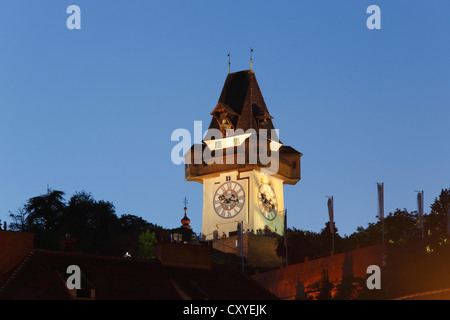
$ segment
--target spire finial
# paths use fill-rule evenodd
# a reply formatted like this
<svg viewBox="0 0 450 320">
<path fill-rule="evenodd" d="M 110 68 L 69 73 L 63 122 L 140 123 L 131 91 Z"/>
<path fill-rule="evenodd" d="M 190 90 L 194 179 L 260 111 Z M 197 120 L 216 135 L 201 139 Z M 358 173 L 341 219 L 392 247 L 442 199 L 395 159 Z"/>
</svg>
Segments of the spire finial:
<svg viewBox="0 0 450 320">
<path fill-rule="evenodd" d="M 253 71 L 252 66 L 252 56 L 253 50 L 254 49 L 250 48 L 251 49 L 250 54 L 250 70 Z"/>
<path fill-rule="evenodd" d="M 231 64 L 230 59 L 230 52 L 228 52 L 228 59 L 229 73 L 229 75 L 231 71 L 229 70 L 231 70 L 230 67 Z"/>
<path fill-rule="evenodd" d="M 187 208 L 187 205 L 188 201 L 186 196 L 183 201 L 184 205 L 184 209 L 186 212 Z"/>
</svg>

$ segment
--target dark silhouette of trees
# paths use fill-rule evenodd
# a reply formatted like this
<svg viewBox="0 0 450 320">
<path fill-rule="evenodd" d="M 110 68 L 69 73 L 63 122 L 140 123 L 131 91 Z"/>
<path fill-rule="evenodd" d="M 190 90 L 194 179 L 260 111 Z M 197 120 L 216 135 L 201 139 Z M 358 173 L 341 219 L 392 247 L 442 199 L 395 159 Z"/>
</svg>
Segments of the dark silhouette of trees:
<svg viewBox="0 0 450 320">
<path fill-rule="evenodd" d="M 31 230 L 53 231 L 57 228 L 62 214 L 65 207 L 64 200 L 64 192 L 55 190 L 51 190 L 46 194 L 29 199 L 25 206 L 25 210 L 27 213 L 27 224 L 30 226 Z"/>
<path fill-rule="evenodd" d="M 29 199 L 22 208 L 18 209 L 16 213 L 10 213 L 11 220 L 10 229 L 20 231 L 35 233 L 35 246 L 39 248 L 55 250 L 60 248 L 59 238 L 69 235 L 77 239 L 77 249 L 82 252 L 110 255 L 123 255 L 127 252 L 133 256 L 137 257 L 139 252 L 139 236 L 146 231 L 153 232 L 158 240 L 163 228 L 148 222 L 141 218 L 130 214 L 126 214 L 119 217 L 116 214 L 114 205 L 110 202 L 102 200 L 96 201 L 91 194 L 84 191 L 76 192 L 66 203 L 64 199 L 64 191 L 50 190 L 45 194 Z"/>
<path fill-rule="evenodd" d="M 447 215 L 447 206 L 450 205 L 450 188 L 448 189 L 442 189 L 440 194 L 439 197 L 436 197 L 434 202 L 431 206 L 430 208 L 431 208 L 430 214 L 435 214 L 444 217 Z"/>
<path fill-rule="evenodd" d="M 332 292 L 335 288 L 337 284 L 332 282 L 329 280 L 328 271 L 324 269 L 322 279 L 312 284 L 306 288 L 305 293 L 306 299 L 310 300 L 314 299 L 315 300 L 332 300 Z"/>
<path fill-rule="evenodd" d="M 9 216 L 12 220 L 9 225 L 10 229 L 13 230 L 22 231 L 26 231 L 26 225 L 27 227 L 26 218 L 27 214 L 24 207 L 21 207 L 17 209 L 16 213 L 11 213 L 13 212 L 9 211 Z"/>
<path fill-rule="evenodd" d="M 305 258 L 312 259 L 322 257 L 329 255 L 332 249 L 332 235 L 330 231 L 329 222 L 327 222 L 321 232 L 317 233 L 309 231 L 301 230 L 294 228 L 288 228 L 287 233 L 288 237 L 288 260 L 289 264 L 293 264 L 303 262 Z M 278 242 L 277 251 L 277 255 L 284 258 L 286 251 L 283 238 L 280 238 Z M 335 225 L 334 226 L 334 236 L 335 248 L 341 245 L 342 240 Z"/>
<path fill-rule="evenodd" d="M 22 208 L 19 209 L 16 214 L 10 213 L 10 217 L 14 220 L 10 225 L 11 230 L 17 230 L 35 233 L 35 242 L 36 246 L 51 249 L 55 249 L 60 245 L 54 241 L 58 236 L 58 230 L 60 226 L 62 216 L 65 208 L 64 199 L 64 192 L 55 190 L 49 190 L 47 194 L 34 197 L 29 199 Z"/>
</svg>

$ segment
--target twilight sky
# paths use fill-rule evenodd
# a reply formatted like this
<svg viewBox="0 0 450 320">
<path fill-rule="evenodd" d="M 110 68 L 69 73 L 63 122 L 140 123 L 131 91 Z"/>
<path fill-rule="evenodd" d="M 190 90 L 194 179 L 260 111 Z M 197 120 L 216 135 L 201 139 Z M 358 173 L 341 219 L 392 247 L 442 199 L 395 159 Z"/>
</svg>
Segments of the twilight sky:
<svg viewBox="0 0 450 320">
<path fill-rule="evenodd" d="M 289 226 L 319 232 L 328 220 L 326 196 L 334 195 L 335 221 L 341 235 L 350 234 L 358 227 L 377 221 L 377 182 L 385 183 L 385 214 L 399 208 L 417 210 L 415 190 L 425 190 L 425 213 L 442 188 L 450 188 L 450 18 L 450 2 L 446 0 L 422 1 L 403 0 L 227 1 L 159 1 L 17 0 L 0 3 L 0 220 L 9 222 L 8 213 L 22 206 L 28 198 L 45 193 L 47 186 L 66 192 L 66 200 L 77 191 L 91 192 L 95 199 L 114 202 L 117 214 L 133 214 L 167 228 L 179 227 L 183 212 L 183 198 L 188 197 L 188 212 L 194 231 L 201 232 L 202 184 L 184 181 L 184 166 L 172 164 L 170 154 L 176 143 L 171 141 L 171 134 L 176 128 L 194 129 L 194 120 L 202 121 L 206 131 L 228 72 L 227 52 L 231 51 L 231 71 L 248 70 L 250 46 L 254 49 L 253 67 L 267 106 L 283 142 L 302 152 L 302 180 L 294 186 L 284 187 Z M 68 30 L 66 8 L 73 3 L 81 8 L 81 30 Z M 366 8 L 373 3 L 381 8 L 381 30 L 368 30 Z"/>
</svg>

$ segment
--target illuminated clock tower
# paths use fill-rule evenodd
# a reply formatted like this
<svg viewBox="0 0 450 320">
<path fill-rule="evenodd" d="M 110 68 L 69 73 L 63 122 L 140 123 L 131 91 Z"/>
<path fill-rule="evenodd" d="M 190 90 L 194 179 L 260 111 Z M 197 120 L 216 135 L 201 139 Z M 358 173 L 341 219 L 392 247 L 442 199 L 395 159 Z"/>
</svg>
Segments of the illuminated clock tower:
<svg viewBox="0 0 450 320">
<path fill-rule="evenodd" d="M 208 240 L 230 235 L 238 231 L 238 224 L 242 225 L 244 233 L 248 231 L 257 234 L 268 233 L 284 235 L 285 212 L 283 188 L 285 184 L 295 185 L 300 179 L 300 159 L 302 154 L 294 149 L 281 143 L 272 121 L 273 117 L 269 113 L 252 69 L 228 74 L 217 104 L 211 113 L 212 119 L 202 144 L 192 146 L 190 150 L 185 156 L 185 180 L 203 183 L 203 210 L 202 233 Z"/>
</svg>

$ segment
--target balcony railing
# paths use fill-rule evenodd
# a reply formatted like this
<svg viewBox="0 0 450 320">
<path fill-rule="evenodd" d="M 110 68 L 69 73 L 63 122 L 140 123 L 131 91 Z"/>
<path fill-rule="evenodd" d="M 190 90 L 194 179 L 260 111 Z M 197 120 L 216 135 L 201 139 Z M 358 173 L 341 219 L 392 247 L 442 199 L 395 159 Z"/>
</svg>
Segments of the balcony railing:
<svg viewBox="0 0 450 320">
<path fill-rule="evenodd" d="M 288 184 L 294 184 L 300 180 L 300 163 L 301 153 L 284 153 L 282 148 L 277 157 L 273 152 L 267 159 L 272 161 L 267 164 L 261 163 L 260 159 L 255 152 L 256 148 L 253 149 L 253 153 L 237 152 L 236 148 L 231 154 L 224 151 L 224 155 L 215 157 L 213 153 L 212 159 L 202 159 L 203 152 L 198 151 L 196 155 L 192 147 L 191 152 L 185 156 L 186 161 L 185 168 L 185 179 L 189 181 L 199 181 L 206 176 L 223 172 L 236 170 L 243 171 L 257 169 L 265 169 L 271 172 L 275 176 L 283 180 Z"/>
</svg>

